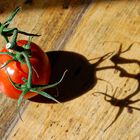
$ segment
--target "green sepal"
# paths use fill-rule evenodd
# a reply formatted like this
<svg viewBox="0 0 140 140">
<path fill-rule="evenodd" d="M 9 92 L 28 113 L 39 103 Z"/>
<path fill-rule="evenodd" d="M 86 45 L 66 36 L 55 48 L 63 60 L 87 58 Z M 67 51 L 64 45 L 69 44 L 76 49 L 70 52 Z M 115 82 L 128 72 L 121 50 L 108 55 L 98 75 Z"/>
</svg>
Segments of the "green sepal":
<svg viewBox="0 0 140 140">
<path fill-rule="evenodd" d="M 14 87 L 19 90 L 22 90 L 21 85 L 22 84 L 16 84 L 11 78 L 7 70 L 6 70 L 8 77 L 9 80 Z"/>
<path fill-rule="evenodd" d="M 49 94 L 43 91 L 39 91 L 32 89 L 29 90 L 32 92 L 33 92 L 37 93 L 41 95 L 54 101 L 58 103 L 61 103 Z"/>
<path fill-rule="evenodd" d="M 18 102 L 17 111 L 21 120 L 23 121 L 20 113 L 20 108 L 24 97 L 28 91 L 29 90 L 24 90 L 21 94 L 18 100 Z"/>
<path fill-rule="evenodd" d="M 10 62 L 14 61 L 16 60 L 12 59 L 10 60 L 9 60 L 2 66 L 0 68 L 1 69 L 7 66 Z"/>
<path fill-rule="evenodd" d="M 14 60 L 15 58 L 15 54 L 8 52 L 0 52 L 0 54 L 7 55 L 11 56 Z"/>
<path fill-rule="evenodd" d="M 65 75 L 67 71 L 67 69 L 63 74 L 60 80 L 57 82 L 53 84 L 47 85 L 32 85 L 32 88 L 36 90 L 42 90 L 55 87 L 61 83 L 64 78 Z"/>
<path fill-rule="evenodd" d="M 4 24 L 6 26 L 8 26 L 13 19 L 16 15 L 21 9 L 21 7 L 17 7 L 12 13 L 10 16 L 9 18 L 8 16 L 8 18 Z"/>
<path fill-rule="evenodd" d="M 29 90 L 27 89 L 23 90 L 23 91 L 19 97 L 18 102 L 18 108 L 20 108 L 22 102 L 24 97 Z"/>
</svg>

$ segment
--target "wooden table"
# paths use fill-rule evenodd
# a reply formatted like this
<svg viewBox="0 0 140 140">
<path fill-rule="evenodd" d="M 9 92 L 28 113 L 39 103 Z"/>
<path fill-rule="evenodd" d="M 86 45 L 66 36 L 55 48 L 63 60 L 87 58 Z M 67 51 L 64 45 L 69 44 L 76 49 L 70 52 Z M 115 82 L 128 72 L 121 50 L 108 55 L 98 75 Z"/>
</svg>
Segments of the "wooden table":
<svg viewBox="0 0 140 140">
<path fill-rule="evenodd" d="M 0 139 L 17 140 L 140 140 L 140 101 L 139 103 L 140 95 L 140 73 L 140 1 L 138 0 L 129 1 L 125 0 L 108 1 L 102 0 L 95 0 L 88 4 L 86 2 L 81 3 L 77 0 L 71 0 L 70 4 L 68 9 L 62 9 L 62 1 L 56 0 L 44 1 L 37 0 L 25 5 L 23 0 L 15 1 L 5 0 L 7 1 L 0 1 L 0 21 L 3 22 L 13 9 L 17 6 L 22 6 L 22 10 L 16 17 L 11 26 L 15 26 L 21 29 L 29 32 L 41 34 L 41 36 L 32 40 L 36 43 L 40 45 L 43 50 L 48 54 L 52 63 L 53 70 L 51 79 L 56 82 L 65 69 L 68 69 L 67 75 L 62 83 L 58 87 L 59 96 L 57 98 L 64 104 L 58 104 L 46 103 L 50 101 L 39 97 L 26 101 L 21 111 L 23 121 L 20 120 L 16 112 L 17 102 L 2 95 L 0 95 L 0 102 L 1 106 L 0 111 Z M 2 48 L 5 44 L 2 38 L 0 38 Z M 124 53 L 119 53 L 120 47 L 122 46 L 122 52 L 125 51 Z M 18 39 L 24 39 L 25 37 L 20 35 Z M 49 93 L 56 93 L 56 89 L 53 90 Z"/>
</svg>

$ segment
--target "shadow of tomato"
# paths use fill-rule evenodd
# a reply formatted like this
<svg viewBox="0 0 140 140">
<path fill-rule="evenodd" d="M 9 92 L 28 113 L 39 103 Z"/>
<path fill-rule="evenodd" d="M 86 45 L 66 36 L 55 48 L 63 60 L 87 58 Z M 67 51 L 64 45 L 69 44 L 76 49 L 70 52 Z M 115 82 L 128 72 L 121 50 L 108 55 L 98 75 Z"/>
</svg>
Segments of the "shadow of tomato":
<svg viewBox="0 0 140 140">
<path fill-rule="evenodd" d="M 46 53 L 48 56 L 49 57 L 52 69 L 51 77 L 49 85 L 50 84 L 52 84 L 58 81 L 59 81 L 65 70 L 68 70 L 63 80 L 58 86 L 51 89 L 46 89 L 46 92 L 50 94 L 55 97 L 55 98 L 61 102 L 63 102 L 71 100 L 80 96 L 88 91 L 94 87 L 97 82 L 96 73 L 96 69 L 93 64 L 90 64 L 88 60 L 83 56 L 77 53 L 65 51 L 51 51 L 53 52 L 48 52 Z M 47 103 L 54 102 L 40 95 L 38 95 L 30 99 L 31 101 L 45 103 Z"/>
</svg>

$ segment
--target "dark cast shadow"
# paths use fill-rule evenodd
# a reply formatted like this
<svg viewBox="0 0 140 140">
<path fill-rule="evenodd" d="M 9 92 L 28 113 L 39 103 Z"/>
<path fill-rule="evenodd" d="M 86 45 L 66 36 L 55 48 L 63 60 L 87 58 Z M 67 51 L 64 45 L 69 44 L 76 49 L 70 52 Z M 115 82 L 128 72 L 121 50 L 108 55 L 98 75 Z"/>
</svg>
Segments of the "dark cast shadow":
<svg viewBox="0 0 140 140">
<path fill-rule="evenodd" d="M 4 12 L 10 12 L 14 10 L 17 6 L 21 6 L 24 10 L 28 9 L 32 10 L 33 9 L 39 9 L 53 7 L 62 7 L 62 9 L 68 9 L 70 7 L 75 7 L 83 5 L 88 5 L 92 3 L 94 1 L 92 0 L 46 0 L 48 1 L 44 0 L 11 0 L 13 1 L 9 0 L 0 0 L 0 14 Z"/>
<path fill-rule="evenodd" d="M 74 52 L 64 51 L 51 51 L 53 52 L 48 52 L 46 53 L 48 56 L 50 60 L 52 68 L 51 79 L 49 84 L 54 83 L 60 79 L 65 70 L 68 70 L 62 82 L 57 87 L 50 89 L 48 89 L 45 91 L 55 97 L 58 101 L 63 102 L 71 100 L 76 98 L 82 95 L 91 89 L 97 84 L 97 80 L 101 80 L 96 77 L 96 69 L 99 64 L 107 58 L 110 54 L 110 53 L 107 54 L 99 58 L 98 59 L 96 63 L 92 64 L 82 55 Z M 36 102 L 48 103 L 53 102 L 53 101 L 43 97 L 40 95 L 38 95 L 34 97 L 29 100 Z"/>
<path fill-rule="evenodd" d="M 117 88 L 115 91 L 113 95 L 114 96 L 107 94 L 107 89 L 105 93 L 103 92 L 96 92 L 94 93 L 99 93 L 104 95 L 105 97 L 104 96 L 105 101 L 109 102 L 112 106 L 117 107 L 119 108 L 118 112 L 115 117 L 113 121 L 110 124 L 104 131 L 105 131 L 115 123 L 121 114 L 124 110 L 126 107 L 128 111 L 128 113 L 133 113 L 133 109 L 134 110 L 140 111 L 140 107 L 135 107 L 131 105 L 133 104 L 140 101 L 140 98 L 135 100 L 131 99 L 132 98 L 138 94 L 140 90 L 140 72 L 136 74 L 133 74 L 126 71 L 126 70 L 119 66 L 119 64 L 136 64 L 140 66 L 140 60 L 132 59 L 130 59 L 124 58 L 120 56 L 121 54 L 131 50 L 131 46 L 132 47 L 134 43 L 132 43 L 126 50 L 122 51 L 122 44 L 120 44 L 120 48 L 118 52 L 109 59 L 114 63 L 114 66 L 109 66 L 100 68 L 97 70 L 113 69 L 118 72 L 120 77 L 126 77 L 131 78 L 137 80 L 138 84 L 137 89 L 132 93 L 131 93 L 124 98 L 120 99 L 119 99 L 115 97 L 115 92 L 116 94 Z"/>
</svg>

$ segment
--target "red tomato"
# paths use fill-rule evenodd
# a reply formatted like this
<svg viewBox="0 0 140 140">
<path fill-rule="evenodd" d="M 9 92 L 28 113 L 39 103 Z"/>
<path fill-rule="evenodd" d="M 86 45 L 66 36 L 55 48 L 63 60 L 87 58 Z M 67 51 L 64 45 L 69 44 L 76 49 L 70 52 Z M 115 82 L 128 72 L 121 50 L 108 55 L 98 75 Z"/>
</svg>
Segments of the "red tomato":
<svg viewBox="0 0 140 140">
<path fill-rule="evenodd" d="M 24 83 L 22 79 L 24 76 L 24 78 L 28 78 L 28 68 L 26 64 L 21 63 L 17 61 L 12 61 L 4 68 L 0 69 L 0 91 L 10 97 L 14 99 L 18 99 L 22 91 L 17 89 L 13 86 L 9 80 L 7 72 L 8 72 L 10 77 L 11 77 L 12 81 L 18 84 L 20 84 Z M 30 61 L 32 65 L 33 74 L 32 77 L 32 82 L 33 84 L 44 85 L 48 84 L 50 78 L 50 74 L 51 70 L 50 69 L 50 65 L 48 57 L 36 44 L 32 43 L 31 44 L 31 48 L 32 56 L 30 59 Z M 8 55 L 4 54 L 0 54 L 0 67 L 2 67 L 8 60 L 12 59 L 12 57 Z M 23 97 L 26 98 L 30 98 L 38 94 L 36 93 L 29 92 Z M 18 46 L 22 46 L 28 43 L 28 41 L 24 40 L 20 40 L 17 42 Z M 5 52 L 9 51 L 5 48 L 1 50 L 1 52 Z"/>
</svg>

